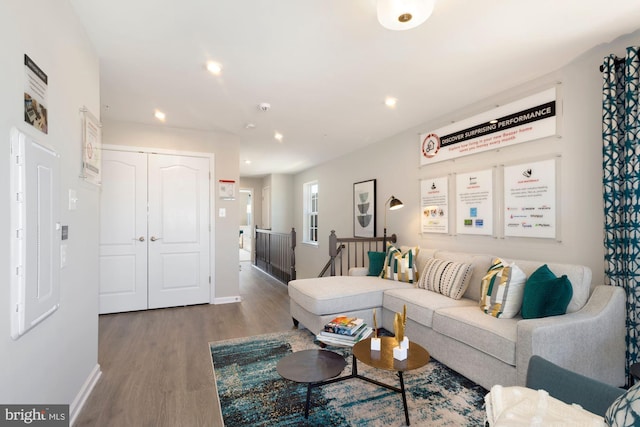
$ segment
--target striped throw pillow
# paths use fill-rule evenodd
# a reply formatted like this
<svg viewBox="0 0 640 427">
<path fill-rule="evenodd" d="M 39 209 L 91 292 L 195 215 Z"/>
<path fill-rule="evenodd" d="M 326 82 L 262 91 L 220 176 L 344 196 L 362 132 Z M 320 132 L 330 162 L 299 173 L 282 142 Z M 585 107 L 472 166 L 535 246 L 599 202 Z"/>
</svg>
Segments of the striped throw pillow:
<svg viewBox="0 0 640 427">
<path fill-rule="evenodd" d="M 454 299 L 460 299 L 463 295 L 468 287 L 473 270 L 473 264 L 464 263 L 431 258 L 426 263 L 417 285 L 417 287 L 436 292 Z"/>
<path fill-rule="evenodd" d="M 415 260 L 419 250 L 418 246 L 410 248 L 404 252 L 392 245 L 388 245 L 383 268 L 380 274 L 380 278 L 410 283 L 415 283 L 417 279 L 417 274 Z"/>
<path fill-rule="evenodd" d="M 485 313 L 498 318 L 513 318 L 519 313 L 522 306 L 525 284 L 527 279 L 525 274 L 515 263 L 509 264 L 499 258 L 495 258 L 487 273 L 482 279 L 480 307 Z"/>
</svg>

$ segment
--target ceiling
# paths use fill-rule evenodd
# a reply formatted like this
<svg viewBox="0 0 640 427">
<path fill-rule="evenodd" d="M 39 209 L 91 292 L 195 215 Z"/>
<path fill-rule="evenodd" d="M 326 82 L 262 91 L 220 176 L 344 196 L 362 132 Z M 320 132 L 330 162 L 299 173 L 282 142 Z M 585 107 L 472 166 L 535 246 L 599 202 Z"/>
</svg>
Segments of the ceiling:
<svg viewBox="0 0 640 427">
<path fill-rule="evenodd" d="M 526 1 L 502 0 L 438 0 L 431 18 L 420 27 L 405 31 L 390 31 L 378 25 L 374 0 L 70 0 L 100 57 L 101 120 L 119 120 L 234 135 L 240 142 L 240 177 L 261 176 L 272 173 L 294 173 L 384 139 L 432 119 L 554 71 L 591 48 L 640 28 L 640 0 L 548 0 Z M 222 64 L 222 73 L 216 77 L 206 70 L 206 62 L 212 60 Z M 163 124 L 153 117 L 156 108 L 167 114 Z M 388 108 L 383 101 L 390 96 L 398 100 L 396 108 Z M 257 105 L 264 102 L 271 104 L 270 111 L 261 111 Z M 276 131 L 283 135 L 282 142 L 273 138 Z"/>
</svg>

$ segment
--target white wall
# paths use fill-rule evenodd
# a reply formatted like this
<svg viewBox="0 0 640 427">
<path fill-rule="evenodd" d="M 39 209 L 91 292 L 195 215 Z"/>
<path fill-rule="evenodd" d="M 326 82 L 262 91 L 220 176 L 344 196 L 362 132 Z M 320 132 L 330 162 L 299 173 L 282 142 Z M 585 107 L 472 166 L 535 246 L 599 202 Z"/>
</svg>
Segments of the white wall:
<svg viewBox="0 0 640 427">
<path fill-rule="evenodd" d="M 640 44 L 640 31 L 629 36 L 594 48 L 565 67 L 542 78 L 440 118 L 426 119 L 424 123 L 374 145 L 296 175 L 295 180 L 295 228 L 302 230 L 302 184 L 316 178 L 320 184 L 319 217 L 320 246 L 297 245 L 296 255 L 298 278 L 316 276 L 328 259 L 328 235 L 333 228 L 339 236 L 353 236 L 352 216 L 352 186 L 354 182 L 377 178 L 377 235 L 382 236 L 383 203 L 392 193 L 405 203 L 404 209 L 387 213 L 388 231 L 398 235 L 399 243 L 424 247 L 487 253 L 508 257 L 584 264 L 593 269 L 593 283 L 603 283 L 604 272 L 601 134 L 601 77 L 598 67 L 609 52 L 623 55 L 625 46 Z M 560 221 L 561 241 L 541 239 L 508 238 L 496 239 L 490 237 L 459 235 L 420 234 L 420 192 L 419 183 L 421 179 L 485 169 L 495 165 L 556 156 L 561 156 L 559 171 Z M 491 109 L 496 105 L 516 100 L 537 90 L 552 86 L 561 82 L 561 99 L 563 111 L 561 138 L 551 137 L 419 168 L 419 134 Z"/>
<path fill-rule="evenodd" d="M 294 226 L 293 217 L 293 202 L 294 198 L 293 183 L 293 176 L 284 174 L 274 174 L 270 176 L 271 200 L 271 229 L 276 232 L 289 233 Z"/>
<path fill-rule="evenodd" d="M 215 302 L 230 302 L 239 296 L 238 253 L 239 205 L 238 197 L 234 200 L 223 200 L 218 197 L 217 186 L 220 179 L 236 181 L 236 197 L 239 189 L 239 143 L 237 137 L 223 133 L 207 132 L 172 128 L 160 125 L 156 126 L 117 121 L 105 121 L 103 128 L 103 144 L 121 145 L 169 150 L 214 153 L 215 164 L 211 179 L 211 184 L 215 190 L 212 202 L 212 234 L 214 245 L 212 249 L 212 276 Z M 219 211 L 223 207 L 227 213 L 224 217 L 219 217 Z"/>
<path fill-rule="evenodd" d="M 3 57 L 0 73 L 0 128 L 3 165 L 0 169 L 0 191 L 5 202 L 0 204 L 0 267 L 1 284 L 0 295 L 0 402 L 22 404 L 71 404 L 72 416 L 78 405 L 83 387 L 100 373 L 97 363 L 98 336 L 98 188 L 79 179 L 81 171 L 81 124 L 79 111 L 84 105 L 97 117 L 100 112 L 99 81 L 99 60 L 67 0 L 8 0 L 0 2 L 0 47 Z M 9 133 L 13 126 L 55 149 L 61 155 L 61 221 L 69 226 L 68 253 L 68 266 L 60 271 L 60 308 L 33 329 L 15 341 L 10 338 L 9 294 L 10 260 L 9 216 Z M 24 123 L 23 94 L 25 77 L 23 54 L 28 54 L 48 76 L 49 134 L 45 135 Z M 78 208 L 74 211 L 68 211 L 68 189 L 77 190 Z"/>
</svg>

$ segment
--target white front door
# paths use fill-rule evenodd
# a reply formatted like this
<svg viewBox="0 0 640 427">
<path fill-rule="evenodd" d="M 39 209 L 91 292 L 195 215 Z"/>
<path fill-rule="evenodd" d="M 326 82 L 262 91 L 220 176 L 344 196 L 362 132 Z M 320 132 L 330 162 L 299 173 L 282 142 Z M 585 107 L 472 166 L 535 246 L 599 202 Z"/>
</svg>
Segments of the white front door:
<svg viewBox="0 0 640 427">
<path fill-rule="evenodd" d="M 100 220 L 100 314 L 204 303 L 209 302 L 209 234 L 209 159 L 194 157 L 103 150 Z"/>
<path fill-rule="evenodd" d="M 100 266 L 100 283 L 99 304 L 100 314 L 147 309 L 147 155 L 143 153 L 110 151 L 105 149 L 102 154 L 102 178 L 100 208 L 100 244 L 99 248 Z"/>
<path fill-rule="evenodd" d="M 209 160 L 204 158 L 154 154 L 150 154 L 148 174 L 149 179 L 148 190 L 149 215 L 148 224 L 149 240 L 148 244 L 149 262 L 149 308 L 157 308 L 209 302 L 210 289 L 209 264 Z"/>
</svg>

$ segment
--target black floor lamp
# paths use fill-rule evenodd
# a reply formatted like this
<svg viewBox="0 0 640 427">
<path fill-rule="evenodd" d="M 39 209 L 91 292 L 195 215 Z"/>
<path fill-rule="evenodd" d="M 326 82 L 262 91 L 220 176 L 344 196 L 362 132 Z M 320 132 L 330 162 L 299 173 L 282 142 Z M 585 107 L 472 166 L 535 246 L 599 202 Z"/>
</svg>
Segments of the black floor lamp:
<svg viewBox="0 0 640 427">
<path fill-rule="evenodd" d="M 386 251 L 387 229 L 387 205 L 389 205 L 389 210 L 396 210 L 401 208 L 404 206 L 403 203 L 392 195 L 384 204 L 384 218 L 383 241 L 383 250 Z"/>
</svg>

